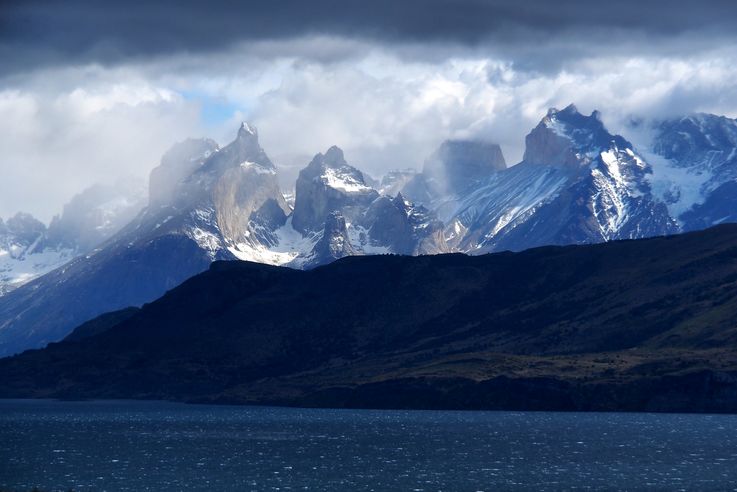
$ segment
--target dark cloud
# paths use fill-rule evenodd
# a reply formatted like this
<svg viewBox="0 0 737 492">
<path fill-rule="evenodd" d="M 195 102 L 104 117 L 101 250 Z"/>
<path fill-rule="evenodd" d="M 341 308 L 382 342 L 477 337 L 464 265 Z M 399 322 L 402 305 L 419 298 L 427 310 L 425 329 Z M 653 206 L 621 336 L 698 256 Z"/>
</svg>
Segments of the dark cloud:
<svg viewBox="0 0 737 492">
<path fill-rule="evenodd" d="M 92 0 L 0 2 L 0 71 L 5 74 L 48 65 L 96 62 L 106 64 L 185 52 L 199 53 L 223 49 L 240 42 L 289 39 L 319 34 L 366 39 L 385 44 L 421 44 L 425 55 L 429 45 L 447 45 L 491 51 L 509 58 L 523 66 L 555 64 L 602 49 L 613 51 L 690 50 L 709 48 L 730 41 L 737 32 L 737 2 L 729 0 L 669 1 L 628 0 L 610 1 L 582 0 L 315 0 L 203 1 L 185 0 L 154 2 L 109 2 Z"/>
</svg>

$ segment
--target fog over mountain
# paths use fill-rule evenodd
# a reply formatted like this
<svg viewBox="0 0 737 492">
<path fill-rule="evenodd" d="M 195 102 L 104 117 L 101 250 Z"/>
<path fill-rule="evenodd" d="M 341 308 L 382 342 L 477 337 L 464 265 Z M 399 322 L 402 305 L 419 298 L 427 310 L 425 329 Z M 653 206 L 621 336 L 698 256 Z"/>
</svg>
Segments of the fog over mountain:
<svg viewBox="0 0 737 492">
<path fill-rule="evenodd" d="M 524 137 L 549 107 L 563 108 L 573 100 L 584 114 L 597 108 L 608 128 L 633 140 L 650 138 L 649 121 L 698 112 L 737 116 L 736 4 L 724 1 L 680 2 L 676 9 L 654 2 L 542 2 L 483 1 L 373 2 L 282 2 L 278 9 L 266 2 L 166 2 L 129 4 L 75 0 L 61 7 L 49 1 L 6 2 L 0 12 L 0 171 L 2 178 L 0 217 L 8 218 L 24 210 L 46 223 L 81 189 L 129 173 L 144 179 L 170 146 L 186 137 L 210 137 L 224 146 L 232 137 L 232 129 L 244 120 L 255 122 L 285 187 L 313 155 L 337 144 L 366 175 L 379 177 L 391 169 L 422 168 L 425 158 L 447 139 L 476 139 L 500 145 L 508 164 L 522 160 Z"/>
</svg>

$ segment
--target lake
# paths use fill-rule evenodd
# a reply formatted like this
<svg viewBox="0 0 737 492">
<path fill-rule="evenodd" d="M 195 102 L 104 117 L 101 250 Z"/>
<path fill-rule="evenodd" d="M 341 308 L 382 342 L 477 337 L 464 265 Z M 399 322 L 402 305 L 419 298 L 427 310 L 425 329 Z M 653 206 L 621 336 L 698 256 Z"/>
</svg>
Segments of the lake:
<svg viewBox="0 0 737 492">
<path fill-rule="evenodd" d="M 28 490 L 35 486 L 45 490 L 219 490 L 373 490 L 446 491 L 634 489 L 645 488 L 675 490 L 734 489 L 737 485 L 737 416 L 721 415 L 510 412 L 392 411 L 311 409 L 193 405 L 159 402 L 115 401 L 75 402 L 0 400 L 0 490 Z"/>
</svg>

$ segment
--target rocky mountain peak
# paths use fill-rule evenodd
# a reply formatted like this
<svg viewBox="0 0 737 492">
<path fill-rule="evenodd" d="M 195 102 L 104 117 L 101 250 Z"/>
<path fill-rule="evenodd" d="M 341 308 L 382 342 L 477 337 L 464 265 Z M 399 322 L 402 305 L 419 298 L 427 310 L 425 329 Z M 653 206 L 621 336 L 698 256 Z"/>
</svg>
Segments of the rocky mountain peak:
<svg viewBox="0 0 737 492">
<path fill-rule="evenodd" d="M 601 121 L 601 116 L 598 111 L 594 111 L 588 116 L 581 114 L 575 106 L 572 104 L 561 110 L 552 107 L 546 115 L 534 129 L 526 136 L 526 146 L 523 161 L 532 164 L 547 165 L 575 169 L 586 166 L 592 159 L 596 159 L 600 152 L 608 150 L 614 146 L 620 149 L 632 148 L 631 144 L 621 136 L 610 134 Z"/>
<path fill-rule="evenodd" d="M 656 125 L 656 133 L 654 151 L 660 155 L 679 163 L 686 163 L 703 160 L 697 154 L 714 151 L 727 152 L 725 157 L 729 157 L 732 149 L 737 148 L 737 120 L 710 114 L 698 113 L 680 118 L 663 121 Z M 732 158 L 736 157 L 737 153 L 731 155 Z"/>
<path fill-rule="evenodd" d="M 408 205 L 407 206 L 407 202 L 401 192 L 398 192 L 393 200 L 393 203 L 397 206 L 405 210 Z"/>
<path fill-rule="evenodd" d="M 0 222 L 0 297 L 7 291 L 8 278 L 4 275 L 6 270 L 12 270 L 6 263 L 11 260 L 24 258 L 35 251 L 43 249 L 46 235 L 46 226 L 30 214 L 19 212 L 4 223 Z"/>
<path fill-rule="evenodd" d="M 362 172 L 345 161 L 343 152 L 340 148 L 333 146 L 327 150 L 325 154 L 318 153 L 306 167 L 300 171 L 295 188 L 295 203 L 292 223 L 295 229 L 305 234 L 309 232 L 315 232 L 321 229 L 328 214 L 334 211 L 339 211 L 352 217 L 351 209 L 368 205 L 378 196 L 378 192 L 367 185 Z"/>
<path fill-rule="evenodd" d="M 275 167 L 259 144 L 258 132 L 255 126 L 243 122 L 240 126 L 235 140 L 224 149 L 229 151 L 230 157 L 239 164 L 243 162 L 252 162 L 270 169 L 275 169 Z"/>
<path fill-rule="evenodd" d="M 332 146 L 324 153 L 317 153 L 303 171 L 316 177 L 324 176 L 327 170 L 340 170 L 342 174 L 349 175 L 364 185 L 366 185 L 363 173 L 356 168 L 350 165 L 346 162 L 343 150 L 336 146 Z"/>
<path fill-rule="evenodd" d="M 470 187 L 488 178 L 491 174 L 506 169 L 506 164 L 503 154 L 499 145 L 477 140 L 446 140 L 439 147 L 426 161 L 423 168 L 423 175 L 431 190 L 438 194 L 461 193 Z"/>
<path fill-rule="evenodd" d="M 323 163 L 330 167 L 338 167 L 343 166 L 347 164 L 345 160 L 343 150 L 336 146 L 331 146 L 326 152 L 324 156 Z"/>
<path fill-rule="evenodd" d="M 248 138 L 253 137 L 258 138 L 258 131 L 256 127 L 252 125 L 245 121 L 243 121 L 240 126 L 238 132 L 238 138 Z"/>
<path fill-rule="evenodd" d="M 347 256 L 357 255 L 358 251 L 352 245 L 349 236 L 345 219 L 339 211 L 333 211 L 326 217 L 322 237 L 315 245 L 308 259 L 303 266 L 305 268 L 310 268 L 328 263 Z"/>
<path fill-rule="evenodd" d="M 46 230 L 46 226 L 32 215 L 28 213 L 18 212 L 7 220 L 5 226 L 7 232 L 23 243 L 30 243 L 34 241 L 39 237 L 44 234 Z"/>
</svg>

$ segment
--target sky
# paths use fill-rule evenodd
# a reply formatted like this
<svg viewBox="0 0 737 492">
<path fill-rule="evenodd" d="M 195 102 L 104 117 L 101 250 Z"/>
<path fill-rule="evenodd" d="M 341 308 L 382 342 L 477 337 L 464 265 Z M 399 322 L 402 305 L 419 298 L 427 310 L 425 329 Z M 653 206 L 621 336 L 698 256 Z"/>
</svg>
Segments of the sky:
<svg viewBox="0 0 737 492">
<path fill-rule="evenodd" d="M 223 145 L 233 139 L 243 119 L 258 127 L 261 144 L 280 169 L 285 189 L 312 156 L 335 144 L 344 149 L 347 161 L 376 177 L 391 169 L 420 168 L 425 158 L 446 138 L 474 138 L 500 143 L 508 163 L 518 163 L 524 150 L 524 137 L 549 109 L 575 103 L 582 112 L 600 111 L 609 130 L 626 134 L 633 119 L 651 121 L 702 111 L 737 117 L 737 1 L 710 0 L 692 2 L 633 0 L 613 2 L 573 0 L 374 0 L 370 2 L 345 0 L 113 2 L 76 0 L 7 2 L 0 3 L 0 218 L 25 210 L 48 222 L 74 194 L 93 184 L 133 176 L 145 179 L 168 147 L 188 137 L 211 137 Z"/>
</svg>

